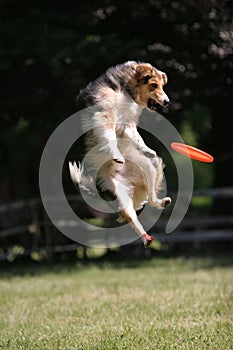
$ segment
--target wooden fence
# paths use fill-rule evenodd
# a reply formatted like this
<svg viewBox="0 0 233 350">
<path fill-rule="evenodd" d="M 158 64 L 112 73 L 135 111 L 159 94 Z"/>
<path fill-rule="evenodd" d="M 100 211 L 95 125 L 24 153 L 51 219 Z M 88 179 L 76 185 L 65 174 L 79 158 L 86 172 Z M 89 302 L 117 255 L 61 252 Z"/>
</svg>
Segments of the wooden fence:
<svg viewBox="0 0 233 350">
<path fill-rule="evenodd" d="M 0 260 L 13 260 L 18 257 L 30 256 L 34 258 L 41 257 L 45 257 L 51 261 L 54 255 L 66 252 L 76 252 L 82 245 L 71 240 L 56 229 L 51 223 L 43 207 L 40 199 L 32 199 L 34 200 L 16 202 L 0 206 Z M 168 244 L 191 242 L 233 241 L 233 214 L 225 215 L 211 215 L 211 210 L 204 215 L 193 209 L 191 205 L 185 217 L 175 231 L 170 234 L 161 233 L 162 229 L 159 233 L 151 232 L 157 241 Z M 233 187 L 227 187 L 223 188 L 217 188 L 205 190 L 198 190 L 193 193 L 193 198 L 208 198 L 212 200 L 218 199 L 229 200 L 233 202 Z M 162 218 L 157 227 L 163 227 L 163 219 Z M 72 199 L 78 202 L 80 197 L 77 195 Z M 142 243 L 139 241 L 135 241 L 135 246 Z"/>
</svg>

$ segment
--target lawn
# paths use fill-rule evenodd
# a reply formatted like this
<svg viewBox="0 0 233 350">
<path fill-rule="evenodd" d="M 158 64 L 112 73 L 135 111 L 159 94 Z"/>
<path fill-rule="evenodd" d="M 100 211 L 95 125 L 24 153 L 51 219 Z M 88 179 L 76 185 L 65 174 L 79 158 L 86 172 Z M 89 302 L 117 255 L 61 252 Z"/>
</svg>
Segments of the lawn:
<svg viewBox="0 0 233 350">
<path fill-rule="evenodd" d="M 0 349 L 64 350 L 81 349 L 85 350 L 116 349 L 144 350 L 199 349 L 233 349 L 233 273 L 232 256 L 227 255 L 223 257 L 175 258 L 153 258 L 148 260 L 121 262 L 84 263 L 46 265 L 19 265 L 15 263 L 1 268 L 0 293 Z"/>
</svg>

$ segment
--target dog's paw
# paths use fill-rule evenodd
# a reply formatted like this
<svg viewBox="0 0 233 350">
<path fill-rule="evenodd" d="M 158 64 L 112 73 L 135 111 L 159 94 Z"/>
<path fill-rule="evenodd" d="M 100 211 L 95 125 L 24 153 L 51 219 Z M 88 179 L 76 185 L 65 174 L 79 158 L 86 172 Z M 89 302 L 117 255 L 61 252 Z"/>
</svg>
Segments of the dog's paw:
<svg viewBox="0 0 233 350">
<path fill-rule="evenodd" d="M 166 197 L 162 199 L 162 207 L 164 208 L 168 207 L 171 203 L 172 201 L 170 197 Z"/>
<path fill-rule="evenodd" d="M 159 209 L 163 209 L 170 205 L 172 200 L 171 199 L 170 197 L 165 197 L 161 199 L 155 198 L 157 197 L 153 197 L 149 199 L 149 204 L 150 206 L 155 207 Z"/>
<path fill-rule="evenodd" d="M 147 248 L 150 246 L 153 241 L 154 238 L 151 236 L 145 233 L 145 234 L 142 235 L 142 239 L 144 244 L 144 247 Z"/>
</svg>

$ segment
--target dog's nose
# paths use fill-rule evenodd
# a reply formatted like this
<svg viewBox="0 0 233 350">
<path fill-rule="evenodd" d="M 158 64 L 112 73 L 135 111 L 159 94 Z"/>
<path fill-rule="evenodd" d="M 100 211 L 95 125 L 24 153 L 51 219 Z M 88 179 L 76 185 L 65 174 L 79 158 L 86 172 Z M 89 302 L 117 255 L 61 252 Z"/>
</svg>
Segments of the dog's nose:
<svg viewBox="0 0 233 350">
<path fill-rule="evenodd" d="M 166 97 L 163 102 L 163 104 L 165 107 L 168 106 L 170 101 L 168 97 Z"/>
</svg>

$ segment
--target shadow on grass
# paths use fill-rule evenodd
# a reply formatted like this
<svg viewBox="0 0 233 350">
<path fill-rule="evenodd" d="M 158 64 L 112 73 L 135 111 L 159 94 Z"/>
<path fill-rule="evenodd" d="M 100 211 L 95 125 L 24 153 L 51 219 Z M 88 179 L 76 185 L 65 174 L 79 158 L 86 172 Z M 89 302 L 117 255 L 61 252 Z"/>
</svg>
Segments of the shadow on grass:
<svg viewBox="0 0 233 350">
<path fill-rule="evenodd" d="M 68 273 L 74 273 L 87 270 L 94 267 L 100 269 L 122 269 L 126 268 L 130 269 L 154 267 L 160 267 L 166 264 L 170 264 L 171 268 L 175 264 L 189 268 L 192 271 L 200 269 L 212 269 L 218 267 L 226 267 L 233 266 L 233 254 L 232 245 L 221 245 L 223 246 L 217 245 L 193 247 L 184 246 L 178 247 L 165 251 L 159 251 L 151 250 L 150 256 L 146 257 L 128 258 L 120 251 L 114 251 L 108 250 L 107 253 L 100 257 L 96 258 L 87 258 L 79 259 L 74 257 L 65 261 L 58 257 L 52 263 L 44 262 L 36 262 L 28 258 L 18 259 L 13 262 L 5 262 L 0 264 L 0 278 L 8 279 L 17 276 L 37 276 L 51 273 L 55 274 Z"/>
</svg>

